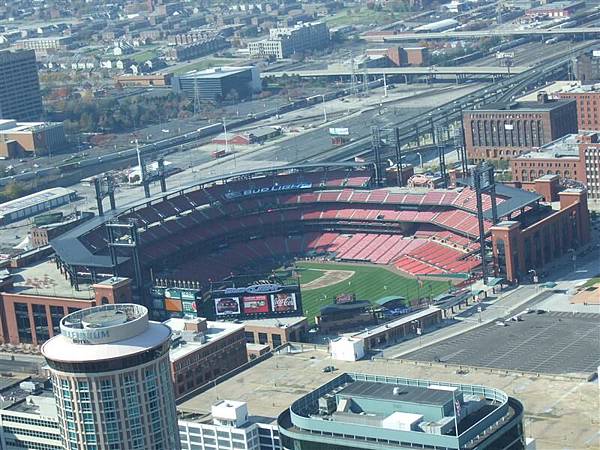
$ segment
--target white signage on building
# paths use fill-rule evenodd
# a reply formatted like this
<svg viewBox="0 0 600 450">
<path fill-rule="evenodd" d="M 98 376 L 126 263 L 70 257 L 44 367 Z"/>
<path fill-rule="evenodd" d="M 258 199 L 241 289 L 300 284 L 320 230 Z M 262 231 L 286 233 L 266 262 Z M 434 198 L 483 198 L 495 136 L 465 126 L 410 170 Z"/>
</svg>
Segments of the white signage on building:
<svg viewBox="0 0 600 450">
<path fill-rule="evenodd" d="M 514 58 L 514 52 L 497 52 L 496 54 L 496 58 L 499 59 Z"/>
<path fill-rule="evenodd" d="M 349 129 L 347 128 L 329 128 L 329 134 L 335 136 L 348 136 L 349 134 Z"/>
</svg>

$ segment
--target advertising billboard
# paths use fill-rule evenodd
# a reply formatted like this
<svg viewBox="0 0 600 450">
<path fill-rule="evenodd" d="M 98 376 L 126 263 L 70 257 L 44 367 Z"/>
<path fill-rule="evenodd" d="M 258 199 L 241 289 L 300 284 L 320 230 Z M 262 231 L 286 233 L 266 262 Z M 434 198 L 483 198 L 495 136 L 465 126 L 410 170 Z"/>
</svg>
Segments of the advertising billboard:
<svg viewBox="0 0 600 450">
<path fill-rule="evenodd" d="M 240 314 L 240 297 L 221 297 L 214 299 L 216 316 L 232 315 L 236 315 Z"/>
<path fill-rule="evenodd" d="M 271 301 L 272 311 L 278 313 L 285 313 L 294 311 L 297 309 L 296 298 L 296 294 L 292 292 L 288 293 L 282 292 L 281 293 L 271 294 Z"/>
<path fill-rule="evenodd" d="M 244 296 L 242 300 L 244 313 L 247 314 L 265 313 L 269 312 L 269 306 L 268 299 L 267 295 L 254 295 L 250 296 Z"/>
<path fill-rule="evenodd" d="M 183 306 L 181 300 L 169 298 L 165 298 L 165 309 L 170 312 L 182 312 L 183 310 Z"/>
<path fill-rule="evenodd" d="M 177 299 L 181 300 L 181 292 L 179 289 L 175 288 L 169 288 L 165 289 L 164 294 L 166 298 Z"/>
<path fill-rule="evenodd" d="M 333 136 L 347 136 L 350 134 L 348 128 L 329 128 L 329 134 Z"/>
<path fill-rule="evenodd" d="M 197 308 L 195 300 L 191 301 L 186 300 L 182 301 L 183 308 L 183 312 L 186 313 L 193 314 L 191 315 L 196 315 L 197 311 Z"/>
<path fill-rule="evenodd" d="M 335 301 L 336 304 L 342 304 L 351 303 L 356 301 L 356 296 L 354 293 L 350 294 L 343 293 L 345 294 L 340 294 L 336 296 Z"/>
</svg>

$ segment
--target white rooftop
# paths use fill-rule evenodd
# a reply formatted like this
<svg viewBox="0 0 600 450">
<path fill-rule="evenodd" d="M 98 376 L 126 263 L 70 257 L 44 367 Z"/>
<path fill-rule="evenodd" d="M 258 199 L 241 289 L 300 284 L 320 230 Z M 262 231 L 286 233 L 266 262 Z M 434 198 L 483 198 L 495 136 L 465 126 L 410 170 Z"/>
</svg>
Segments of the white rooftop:
<svg viewBox="0 0 600 450">
<path fill-rule="evenodd" d="M 55 336 L 43 344 L 41 350 L 44 357 L 49 360 L 67 362 L 91 362 L 128 357 L 159 346 L 169 340 L 171 335 L 171 329 L 163 324 L 149 321 L 147 308 L 134 304 L 110 304 L 81 310 L 65 316 L 60 323 L 61 334 Z"/>
<path fill-rule="evenodd" d="M 235 332 L 243 329 L 245 325 L 232 322 L 220 322 L 206 321 L 207 331 L 198 333 L 184 331 L 185 323 L 190 321 L 189 319 L 179 318 L 172 318 L 162 323 L 173 331 L 173 336 L 181 335 L 182 339 L 177 347 L 171 349 L 169 355 L 171 361 L 175 361 L 190 354 L 191 353 L 209 345 L 230 335 Z M 199 340 L 192 340 L 198 335 Z M 189 338 L 185 335 L 189 333 Z"/>
<path fill-rule="evenodd" d="M 408 315 L 387 323 L 378 326 L 356 334 L 351 337 L 363 339 L 375 334 L 383 332 L 387 329 L 396 327 L 412 321 L 412 320 L 416 320 L 426 316 L 439 309 L 433 305 L 428 308 L 413 314 Z"/>
<path fill-rule="evenodd" d="M 154 322 L 149 322 L 148 326 L 144 332 L 136 336 L 124 340 L 103 344 L 92 345 L 76 343 L 70 339 L 62 335 L 55 336 L 43 344 L 41 350 L 45 358 L 56 361 L 71 362 L 88 362 L 108 360 L 131 356 L 148 350 L 159 345 L 169 339 L 171 332 L 169 328 L 160 323 Z"/>
<path fill-rule="evenodd" d="M 303 316 L 296 316 L 292 317 L 268 318 L 261 319 L 257 319 L 243 320 L 244 324 L 252 326 L 265 327 L 271 327 L 286 328 L 291 327 L 300 323 L 307 319 Z"/>
</svg>

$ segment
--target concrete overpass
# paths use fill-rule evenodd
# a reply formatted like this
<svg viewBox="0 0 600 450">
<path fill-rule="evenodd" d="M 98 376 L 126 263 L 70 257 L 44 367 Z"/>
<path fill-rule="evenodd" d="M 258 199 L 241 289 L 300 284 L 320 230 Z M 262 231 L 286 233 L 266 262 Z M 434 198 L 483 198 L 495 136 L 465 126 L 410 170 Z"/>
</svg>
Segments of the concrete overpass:
<svg viewBox="0 0 600 450">
<path fill-rule="evenodd" d="M 544 36 L 559 36 L 563 35 L 580 36 L 594 38 L 600 36 L 600 27 L 577 27 L 575 28 L 551 29 L 536 29 L 514 30 L 501 29 L 466 31 L 451 31 L 437 32 L 407 33 L 371 35 L 365 34 L 361 36 L 365 40 L 373 42 L 388 42 L 411 41 L 442 39 L 474 39 L 493 36 L 503 37 Z"/>
<path fill-rule="evenodd" d="M 432 66 L 424 67 L 401 67 L 379 68 L 368 68 L 366 71 L 367 75 L 380 76 L 384 74 L 388 76 L 401 75 L 416 76 L 427 75 L 431 76 L 450 75 L 458 76 L 479 75 L 485 76 L 494 75 L 500 76 L 509 74 L 506 67 L 492 66 L 458 66 L 454 67 Z M 264 78 L 270 77 L 295 76 L 308 78 L 319 77 L 334 77 L 351 76 L 353 72 L 350 66 L 339 65 L 341 66 L 331 66 L 327 69 L 307 70 L 295 70 L 272 72 L 267 72 L 260 74 Z M 530 67 L 522 66 L 515 66 L 510 68 L 510 74 L 520 74 L 530 69 Z M 362 76 L 366 73 L 364 69 L 355 69 L 354 74 L 358 76 Z"/>
</svg>

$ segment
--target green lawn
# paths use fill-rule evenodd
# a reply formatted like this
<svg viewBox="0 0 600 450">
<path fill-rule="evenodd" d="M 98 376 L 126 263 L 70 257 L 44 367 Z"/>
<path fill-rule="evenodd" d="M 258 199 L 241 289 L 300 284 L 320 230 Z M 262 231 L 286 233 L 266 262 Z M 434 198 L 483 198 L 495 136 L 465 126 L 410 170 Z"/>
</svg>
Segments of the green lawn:
<svg viewBox="0 0 600 450">
<path fill-rule="evenodd" d="M 401 13 L 392 13 L 386 10 L 376 11 L 364 7 L 357 11 L 357 8 L 352 8 L 346 9 L 332 16 L 328 16 L 323 19 L 329 27 L 337 27 L 349 25 L 364 24 L 368 24 L 372 23 L 379 24 L 390 23 L 396 20 L 400 20 L 403 14 Z"/>
<path fill-rule="evenodd" d="M 598 283 L 600 283 L 600 275 L 593 278 L 592 278 L 585 283 L 583 287 L 589 287 L 594 285 Z"/>
<path fill-rule="evenodd" d="M 131 57 L 135 62 L 139 63 L 143 63 L 148 60 L 150 60 L 158 56 L 158 52 L 155 50 L 149 49 L 131 55 Z"/>
<path fill-rule="evenodd" d="M 412 300 L 419 295 L 423 297 L 434 296 L 447 291 L 450 286 L 448 282 L 423 280 L 423 287 L 419 288 L 417 280 L 403 277 L 384 268 L 373 266 L 335 264 L 326 264 L 307 262 L 297 262 L 297 267 L 307 269 L 333 270 L 331 269 L 355 271 L 354 275 L 350 279 L 324 288 L 302 291 L 302 302 L 305 315 L 313 322 L 321 307 L 333 303 L 337 295 L 347 293 L 355 293 L 358 300 L 367 300 L 374 302 L 380 298 L 393 295 L 402 296 Z M 306 270 L 301 272 L 301 283 L 309 282 L 311 277 L 318 278 L 317 270 Z"/>
</svg>

